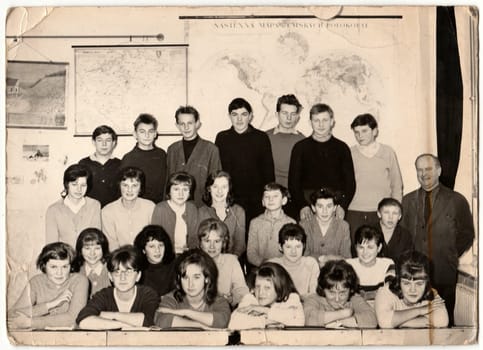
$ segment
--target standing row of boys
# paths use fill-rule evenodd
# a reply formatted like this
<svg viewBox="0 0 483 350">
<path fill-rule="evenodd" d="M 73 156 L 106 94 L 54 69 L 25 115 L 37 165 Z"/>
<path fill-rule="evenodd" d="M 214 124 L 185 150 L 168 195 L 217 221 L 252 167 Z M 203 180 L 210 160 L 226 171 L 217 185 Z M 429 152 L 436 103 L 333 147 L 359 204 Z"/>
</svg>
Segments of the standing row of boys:
<svg viewBox="0 0 483 350">
<path fill-rule="evenodd" d="M 375 141 L 378 133 L 377 122 L 369 113 L 357 116 L 351 125 L 358 144 L 351 148 L 333 136 L 334 114 L 329 106 L 317 103 L 309 110 L 313 134 L 306 138 L 295 130 L 302 107 L 294 95 L 284 95 L 277 102 L 279 126 L 265 133 L 251 126 L 252 110 L 248 102 L 241 98 L 233 99 L 228 108 L 233 127 L 219 133 L 214 144 L 200 138 L 197 132 L 201 125 L 198 113 L 193 107 L 180 107 L 176 112 L 176 124 L 184 138 L 169 147 L 167 154 L 155 145 L 157 120 L 148 114 L 139 115 L 134 124 L 137 145 L 120 160 L 111 157 L 118 139 L 111 127 L 101 126 L 92 133 L 97 152 L 65 170 L 63 198 L 49 207 L 46 217 L 48 242 L 64 242 L 77 247 L 77 254 L 39 256 L 38 266 L 49 281 L 48 264 L 52 261 L 64 261 L 89 277 L 91 290 L 99 290 L 76 317 L 82 328 L 109 328 L 103 320 L 124 322 L 122 326 L 154 323 L 162 327 L 200 324 L 204 327 L 225 328 L 230 319 L 230 307 L 238 306 L 231 317 L 231 327 L 235 329 L 256 327 L 271 323 L 291 325 L 333 325 L 351 327 L 380 327 L 427 326 L 430 317 L 434 327 L 453 323 L 458 257 L 471 246 L 474 235 L 471 213 L 465 198 L 439 183 L 441 168 L 438 158 L 429 154 L 420 155 L 415 162 L 421 188 L 402 198 L 402 181 L 395 153 L 391 148 Z M 140 292 L 152 295 L 154 310 L 120 319 L 118 314 L 133 310 Z M 21 298 L 8 319 L 11 326 L 28 323 L 20 310 L 36 305 L 29 290 L 30 304 Z M 73 303 L 73 290 L 70 286 L 60 294 L 43 296 L 54 311 L 61 305 Z M 237 256 L 254 280 L 249 293 Z M 59 277 L 57 285 L 66 285 L 71 276 Z M 93 246 L 97 248 L 97 254 L 84 251 Z M 149 287 L 145 289 L 134 286 L 138 281 Z M 50 316 L 51 308 L 44 309 L 43 317 Z M 110 279 L 114 286 L 104 290 Z M 145 261 L 138 262 L 140 251 Z M 85 305 L 77 304 L 77 313 Z M 104 283 L 97 277 L 104 273 Z M 249 227 L 247 244 L 245 227 Z M 137 248 L 126 246 L 134 242 Z"/>
</svg>

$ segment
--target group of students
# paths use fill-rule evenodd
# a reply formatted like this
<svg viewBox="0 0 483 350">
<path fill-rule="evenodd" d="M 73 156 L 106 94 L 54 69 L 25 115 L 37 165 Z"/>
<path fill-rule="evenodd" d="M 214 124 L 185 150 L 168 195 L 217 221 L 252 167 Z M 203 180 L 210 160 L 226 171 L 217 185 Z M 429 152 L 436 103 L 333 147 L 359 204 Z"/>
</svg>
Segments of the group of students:
<svg viewBox="0 0 483 350">
<path fill-rule="evenodd" d="M 149 114 L 141 114 L 134 122 L 135 147 L 120 160 L 111 156 L 118 140 L 114 129 L 104 125 L 95 129 L 92 138 L 96 150 L 94 154 L 67 168 L 64 173 L 62 198 L 46 210 L 46 245 L 38 257 L 37 266 L 43 273 L 34 277 L 9 313 L 8 324 L 13 328 L 78 327 L 88 329 L 112 329 L 141 326 L 222 328 L 239 329 L 264 327 L 270 325 L 340 327 L 445 327 L 449 322 L 443 301 L 431 287 L 429 261 L 423 254 L 415 252 L 411 235 L 397 224 L 402 217 L 402 183 L 397 162 L 391 166 L 399 175 L 389 175 L 391 184 L 383 184 L 395 198 L 379 196 L 377 208 L 367 208 L 363 195 L 371 186 L 357 187 L 356 198 L 363 207 L 350 206 L 356 183 L 350 185 L 352 193 L 328 186 L 314 189 L 309 180 L 297 187 L 295 199 L 306 198 L 304 208 L 292 201 L 286 185 L 293 187 L 297 167 L 286 151 L 275 156 L 280 147 L 270 148 L 270 142 L 293 145 L 301 136 L 282 131 L 284 124 L 300 112 L 301 106 L 293 95 L 285 95 L 276 103 L 281 122 L 278 129 L 264 133 L 251 126 L 252 108 L 244 99 L 237 98 L 230 103 L 229 112 L 233 127 L 218 134 L 215 144 L 200 138 L 197 133 L 201 125 L 198 112 L 191 106 L 181 107 L 175 113 L 176 124 L 184 138 L 169 147 L 167 153 L 154 145 L 157 135 L 157 120 Z M 330 107 L 318 103 L 310 113 L 316 140 L 319 133 L 330 140 L 333 123 Z M 368 136 L 373 142 L 378 132 L 371 115 L 361 115 L 351 125 L 363 145 Z M 362 148 L 359 152 L 383 152 L 378 161 L 382 170 L 396 159 L 393 152 Z M 292 158 L 306 149 L 300 141 L 291 153 Z M 335 164 L 325 170 L 347 177 Z M 377 218 L 368 225 L 368 213 Z M 275 158 L 277 182 L 273 182 Z M 370 202 L 374 202 L 374 192 L 369 192 Z M 315 150 L 323 155 L 332 150 Z"/>
</svg>

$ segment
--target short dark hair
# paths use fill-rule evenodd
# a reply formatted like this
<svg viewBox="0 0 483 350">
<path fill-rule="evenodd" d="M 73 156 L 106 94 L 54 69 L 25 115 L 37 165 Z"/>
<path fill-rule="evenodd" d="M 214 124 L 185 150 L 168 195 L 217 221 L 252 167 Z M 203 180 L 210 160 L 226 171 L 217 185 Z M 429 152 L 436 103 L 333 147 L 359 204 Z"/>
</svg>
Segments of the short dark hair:
<svg viewBox="0 0 483 350">
<path fill-rule="evenodd" d="M 249 112 L 247 113 L 252 113 L 252 108 L 249 102 L 242 98 L 234 98 L 230 103 L 228 107 L 228 112 L 230 113 L 234 110 L 242 108 L 244 108 Z"/>
<path fill-rule="evenodd" d="M 287 301 L 291 293 L 298 293 L 296 289 L 292 279 L 289 274 L 285 269 L 285 268 L 278 264 L 273 262 L 265 262 L 256 270 L 255 275 L 253 281 L 253 287 L 257 277 L 266 279 L 270 279 L 273 283 L 276 294 L 277 295 L 276 302 L 282 302 Z"/>
<path fill-rule="evenodd" d="M 168 179 L 167 181 L 166 188 L 166 198 L 171 200 L 170 196 L 170 192 L 171 188 L 173 185 L 184 184 L 190 187 L 190 195 L 188 199 L 188 200 L 193 198 L 193 194 L 196 186 L 196 182 L 193 176 L 186 172 L 182 171 L 179 172 L 176 172 L 171 174 Z"/>
<path fill-rule="evenodd" d="M 211 192 L 211 187 L 214 183 L 217 178 L 225 177 L 228 181 L 229 188 L 227 197 L 226 199 L 228 208 L 234 204 L 234 196 L 232 186 L 232 179 L 229 173 L 225 171 L 221 170 L 216 172 L 209 175 L 206 181 L 205 186 L 205 190 L 202 199 L 207 206 L 211 206 L 213 202 Z"/>
<path fill-rule="evenodd" d="M 313 115 L 322 113 L 326 112 L 329 113 L 331 119 L 332 118 L 333 120 L 334 116 L 334 113 L 330 106 L 329 106 L 326 104 L 319 103 L 312 106 L 309 112 L 310 118 L 311 120 Z"/>
<path fill-rule="evenodd" d="M 140 271 L 142 267 L 142 263 L 141 254 L 137 248 L 132 245 L 124 245 L 117 249 L 112 252 L 109 259 L 108 258 L 107 267 L 108 271 L 112 273 L 118 269 L 120 265 L 132 267 L 131 268 L 136 271 Z"/>
<path fill-rule="evenodd" d="M 306 244 L 307 236 L 303 228 L 298 224 L 293 223 L 289 223 L 282 226 L 279 232 L 279 243 L 281 247 L 282 247 L 285 242 L 291 239 L 297 240 L 302 242 L 305 249 Z"/>
<path fill-rule="evenodd" d="M 197 121 L 199 120 L 199 112 L 193 107 L 188 105 L 186 106 L 181 106 L 176 110 L 175 115 L 176 122 L 178 123 L 178 118 L 180 114 L 192 114 L 196 122 Z"/>
<path fill-rule="evenodd" d="M 120 188 L 121 182 L 122 182 L 128 179 L 133 179 L 137 180 L 140 184 L 140 191 L 138 195 L 139 196 L 140 196 L 144 193 L 145 189 L 145 184 L 146 180 L 144 172 L 139 168 L 135 167 L 125 167 L 119 170 L 118 181 L 118 188 Z"/>
<path fill-rule="evenodd" d="M 377 121 L 373 115 L 366 113 L 367 114 L 363 114 L 356 116 L 350 126 L 352 130 L 353 129 L 358 126 L 363 126 L 367 125 L 372 129 L 374 129 L 378 127 L 378 125 Z"/>
<path fill-rule="evenodd" d="M 362 225 L 356 229 L 354 237 L 354 243 L 353 241 L 354 246 L 361 244 L 365 241 L 374 240 L 377 246 L 381 245 L 383 247 L 378 254 L 378 256 L 382 256 L 384 251 L 386 250 L 386 244 L 383 233 L 378 229 L 372 226 L 368 225 Z"/>
<path fill-rule="evenodd" d="M 105 125 L 101 125 L 94 129 L 93 133 L 92 134 L 92 140 L 94 140 L 95 141 L 97 137 L 103 134 L 110 134 L 112 138 L 113 142 L 117 142 L 117 137 L 118 137 L 114 129 L 109 126 Z"/>
<path fill-rule="evenodd" d="M 144 251 L 147 243 L 151 241 L 156 240 L 164 244 L 164 253 L 163 257 L 161 261 L 162 264 L 169 264 L 174 260 L 175 256 L 173 246 L 171 239 L 167 233 L 164 228 L 158 225 L 147 225 L 137 234 L 134 240 L 134 245 L 140 252 Z M 143 265 L 144 270 L 149 264 L 145 254 L 142 254 L 144 258 Z"/>
<path fill-rule="evenodd" d="M 432 154 L 428 153 L 423 153 L 418 156 L 415 161 L 415 167 L 416 165 L 418 160 L 424 157 L 428 157 L 432 158 L 435 164 L 438 168 L 441 168 L 441 164 L 439 158 L 436 156 Z"/>
<path fill-rule="evenodd" d="M 157 130 L 158 126 L 158 122 L 156 118 L 153 115 L 145 113 L 142 113 L 136 118 L 133 124 L 134 128 L 134 130 L 137 130 L 137 128 L 141 123 L 146 124 L 151 124 L 153 125 L 155 130 Z"/>
<path fill-rule="evenodd" d="M 329 260 L 320 270 L 316 291 L 319 296 L 325 296 L 324 289 L 331 289 L 338 284 L 341 283 L 344 287 L 349 289 L 349 299 L 359 290 L 359 283 L 357 275 L 353 267 L 344 260 Z"/>
<path fill-rule="evenodd" d="M 280 113 L 281 105 L 284 104 L 296 106 L 297 110 L 297 113 L 300 113 L 302 106 L 295 95 L 291 94 L 287 94 L 282 96 L 278 98 L 276 106 L 276 111 Z"/>
<path fill-rule="evenodd" d="M 186 274 L 187 266 L 193 264 L 200 266 L 201 269 L 206 280 L 204 298 L 205 302 L 210 305 L 214 302 L 217 296 L 217 288 L 218 270 L 214 261 L 209 255 L 200 249 L 196 248 L 187 251 L 180 255 L 177 260 L 176 269 L 176 276 L 174 296 L 178 302 L 181 302 L 186 294 L 182 287 L 181 280 Z"/>
<path fill-rule="evenodd" d="M 78 178 L 82 177 L 86 177 L 87 189 L 86 193 L 88 193 L 92 186 L 92 175 L 88 168 L 82 165 L 78 164 L 73 164 L 64 171 L 63 182 L 64 189 L 63 193 L 68 194 L 68 184 L 71 182 L 75 182 Z"/>
<path fill-rule="evenodd" d="M 75 256 L 75 252 L 73 248 L 69 244 L 62 242 L 54 242 L 44 246 L 37 259 L 36 264 L 37 268 L 44 273 L 46 272 L 46 265 L 50 259 L 57 260 L 68 260 L 71 265 Z M 71 269 L 72 272 L 72 266 Z"/>
<path fill-rule="evenodd" d="M 74 272 L 78 272 L 82 266 L 84 264 L 85 260 L 82 254 L 82 250 L 85 245 L 90 244 L 97 244 L 101 246 L 102 252 L 102 262 L 106 262 L 108 258 L 109 254 L 109 244 L 108 240 L 106 236 L 102 231 L 97 228 L 90 227 L 85 229 L 81 232 L 77 238 L 75 248 L 76 256 L 72 264 Z"/>
<path fill-rule="evenodd" d="M 399 299 L 403 298 L 400 282 L 402 278 L 409 279 L 413 279 L 414 276 L 421 275 L 426 282 L 426 286 L 425 291 L 421 300 L 434 300 L 434 294 L 431 285 L 431 264 L 428 258 L 425 254 L 412 250 L 401 253 L 396 263 L 396 278 L 392 279 L 389 284 L 389 288 Z"/>
<path fill-rule="evenodd" d="M 217 219 L 212 218 L 208 218 L 200 222 L 197 235 L 199 240 L 200 245 L 203 238 L 209 235 L 210 231 L 216 231 L 219 235 L 223 242 L 222 247 L 222 253 L 224 253 L 229 245 L 230 238 L 228 229 L 227 225 L 223 222 Z"/>
<path fill-rule="evenodd" d="M 332 199 L 334 203 L 334 205 L 338 205 L 339 204 L 339 200 L 337 194 L 330 188 L 322 188 L 320 189 L 315 191 L 311 193 L 310 198 L 310 204 L 314 206 L 316 205 L 318 199 Z"/>
<path fill-rule="evenodd" d="M 402 216 L 403 211 L 403 208 L 401 203 L 396 199 L 389 197 L 385 197 L 387 198 L 383 198 L 378 204 L 378 206 L 377 210 L 379 211 L 384 207 L 389 206 L 393 206 L 398 207 Z"/>
<path fill-rule="evenodd" d="M 267 184 L 266 184 L 263 189 L 263 192 L 270 191 L 280 191 L 282 195 L 282 197 L 287 197 L 285 198 L 290 199 L 290 194 L 288 189 L 284 186 L 275 182 L 271 182 Z"/>
</svg>

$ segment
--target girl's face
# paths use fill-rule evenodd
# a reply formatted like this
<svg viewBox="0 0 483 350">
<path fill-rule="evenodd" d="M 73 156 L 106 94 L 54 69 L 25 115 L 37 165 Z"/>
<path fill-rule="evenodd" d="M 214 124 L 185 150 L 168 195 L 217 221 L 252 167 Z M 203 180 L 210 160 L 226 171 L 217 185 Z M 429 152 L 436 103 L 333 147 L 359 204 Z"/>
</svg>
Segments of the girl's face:
<svg viewBox="0 0 483 350">
<path fill-rule="evenodd" d="M 126 293 L 132 291 L 136 284 L 141 278 L 141 272 L 134 269 L 129 265 L 119 264 L 118 268 L 114 271 L 109 273 L 110 278 L 114 286 L 119 292 Z"/>
<path fill-rule="evenodd" d="M 165 247 L 164 242 L 159 241 L 155 239 L 151 239 L 153 240 L 147 242 L 143 251 L 145 254 L 147 259 L 150 264 L 156 264 L 161 263 L 162 260 L 164 256 L 165 251 Z"/>
<path fill-rule="evenodd" d="M 322 198 L 318 199 L 317 199 L 315 206 L 313 205 L 312 204 L 312 209 L 315 213 L 316 216 L 321 222 L 328 223 L 331 221 L 335 214 L 336 210 L 336 205 L 334 204 L 334 200 L 331 198 L 326 199 Z"/>
<path fill-rule="evenodd" d="M 139 195 L 141 187 L 141 184 L 137 179 L 133 178 L 128 178 L 120 182 L 120 188 L 122 199 L 125 201 L 133 201 L 137 199 Z"/>
<path fill-rule="evenodd" d="M 99 243 L 94 241 L 85 242 L 81 250 L 81 252 L 82 256 L 87 264 L 91 266 L 96 266 L 101 260 L 103 256 L 102 248 L 100 244 Z"/>
<path fill-rule="evenodd" d="M 87 178 L 85 177 L 79 177 L 74 181 L 68 182 L 68 186 L 67 191 L 68 196 L 74 199 L 78 200 L 82 199 L 85 195 L 87 190 Z"/>
<path fill-rule="evenodd" d="M 418 274 L 411 277 L 411 279 L 403 278 L 400 279 L 400 285 L 403 296 L 403 301 L 408 305 L 413 305 L 421 301 L 424 295 L 426 290 L 427 280 L 427 275 L 423 274 Z"/>
<path fill-rule="evenodd" d="M 184 183 L 181 183 L 177 184 L 173 184 L 170 189 L 170 200 L 174 203 L 180 206 L 184 204 L 188 199 L 190 195 L 190 187 L 188 184 Z"/>
<path fill-rule="evenodd" d="M 69 278 L 70 274 L 71 264 L 69 259 L 60 260 L 58 259 L 49 259 L 45 266 L 45 272 L 48 279 L 52 282 L 57 285 L 61 285 Z"/>
<path fill-rule="evenodd" d="M 350 289 L 345 286 L 342 282 L 337 282 L 332 288 L 328 289 L 324 289 L 325 297 L 330 306 L 332 306 L 335 310 L 339 310 L 345 308 L 345 304 L 349 301 Z"/>
<path fill-rule="evenodd" d="M 211 195 L 213 204 L 214 203 L 221 203 L 226 204 L 227 196 L 229 192 L 229 182 L 227 178 L 223 176 L 224 177 L 220 177 L 216 178 L 210 188 Z"/>
<path fill-rule="evenodd" d="M 222 251 L 223 244 L 223 240 L 218 232 L 214 230 L 211 230 L 206 236 L 201 239 L 201 249 L 207 253 L 210 257 L 214 259 L 220 255 Z"/>
<path fill-rule="evenodd" d="M 190 264 L 186 266 L 186 270 L 185 275 L 181 277 L 181 285 L 184 292 L 191 298 L 198 298 L 203 296 L 205 291 L 205 286 L 207 282 L 207 279 L 203 273 L 201 266 L 194 264 Z"/>
<path fill-rule="evenodd" d="M 382 250 L 382 244 L 377 245 L 376 241 L 373 239 L 369 240 L 363 240 L 362 243 L 356 243 L 356 251 L 358 258 L 360 262 L 363 266 L 371 266 L 375 264 L 378 253 Z"/>
<path fill-rule="evenodd" d="M 261 277 L 257 276 L 255 281 L 255 285 L 254 290 L 255 296 L 258 301 L 259 305 L 264 306 L 269 306 L 275 302 L 277 298 L 277 296 L 274 284 L 271 278 Z"/>
<path fill-rule="evenodd" d="M 289 261 L 293 263 L 294 263 L 298 262 L 301 258 L 303 254 L 303 244 L 301 240 L 295 239 L 291 238 L 293 239 L 287 239 L 284 243 L 282 247 L 282 252 L 285 258 Z"/>
</svg>

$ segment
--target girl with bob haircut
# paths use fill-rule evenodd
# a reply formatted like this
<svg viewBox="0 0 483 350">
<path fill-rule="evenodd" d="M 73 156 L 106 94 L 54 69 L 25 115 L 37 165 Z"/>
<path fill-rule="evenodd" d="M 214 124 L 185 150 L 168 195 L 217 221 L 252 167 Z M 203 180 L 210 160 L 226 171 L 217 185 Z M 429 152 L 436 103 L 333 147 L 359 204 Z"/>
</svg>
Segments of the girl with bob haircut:
<svg viewBox="0 0 483 350">
<path fill-rule="evenodd" d="M 77 273 L 71 273 L 71 266 L 75 253 L 72 247 L 62 242 L 56 242 L 45 245 L 37 259 L 37 268 L 43 273 L 32 277 L 18 300 L 8 314 L 8 329 L 28 328 L 41 329 L 48 327 L 75 327 L 75 317 L 87 302 L 89 282 L 85 276 Z"/>
<path fill-rule="evenodd" d="M 74 272 L 79 272 L 88 278 L 90 286 L 89 287 L 89 295 L 90 297 L 102 289 L 111 286 L 106 265 L 109 253 L 109 247 L 107 238 L 102 231 L 96 228 L 87 228 L 80 233 L 76 243 L 76 256 L 72 264 L 72 268 Z"/>
<path fill-rule="evenodd" d="M 161 202 L 156 205 L 152 216 L 151 224 L 162 226 L 169 236 L 174 246 L 174 253 L 180 254 L 189 249 L 197 247 L 198 240 L 196 235 L 198 223 L 198 209 L 192 201 L 188 201 L 192 198 L 194 189 L 196 185 L 193 176 L 182 171 L 171 174 L 168 179 L 166 187 L 166 200 Z"/>
<path fill-rule="evenodd" d="M 198 231 L 199 244 L 200 248 L 214 260 L 218 270 L 218 278 L 217 285 L 218 295 L 222 296 L 233 306 L 237 306 L 243 296 L 249 293 L 241 266 L 236 255 L 225 253 L 227 247 L 229 243 L 229 235 L 227 226 L 222 222 L 216 219 L 211 218 L 201 221 Z"/>
<path fill-rule="evenodd" d="M 271 325 L 299 326 L 303 326 L 305 322 L 304 311 L 298 294 L 290 276 L 286 270 L 280 265 L 272 262 L 266 262 L 261 265 L 255 273 L 254 285 L 252 289 L 252 293 L 247 294 L 241 301 L 238 307 L 232 314 L 229 326 L 228 327 L 235 330 L 257 328 L 264 328 Z"/>
<path fill-rule="evenodd" d="M 65 170 L 63 178 L 63 190 L 61 194 L 62 198 L 48 207 L 46 214 L 46 243 L 61 241 L 73 246 L 75 245 L 78 234 L 84 229 L 90 227 L 101 229 L 101 210 L 100 203 L 96 200 L 86 196 L 86 192 L 90 189 L 92 180 L 90 171 L 85 167 L 79 164 L 75 164 L 70 166 Z"/>
<path fill-rule="evenodd" d="M 118 186 L 121 195 L 117 200 L 106 205 L 102 210 L 102 224 L 103 230 L 108 238 L 111 250 L 114 250 L 123 245 L 132 244 L 135 236 L 141 231 L 143 227 L 150 224 L 155 205 L 152 201 L 140 197 L 143 193 L 145 189 L 145 174 L 141 169 L 134 167 L 125 167 L 120 170 L 118 181 Z"/>
<path fill-rule="evenodd" d="M 107 264 L 110 278 L 114 286 L 105 288 L 94 295 L 80 312 L 76 321 L 81 329 L 114 329 L 128 327 L 148 327 L 153 325 L 153 318 L 159 299 L 158 295 L 150 287 L 136 285 L 142 274 L 140 270 L 141 264 L 141 255 L 137 248 L 131 245 L 125 245 L 112 252 Z"/>
<path fill-rule="evenodd" d="M 232 180 L 230 175 L 224 171 L 219 171 L 212 174 L 207 178 L 203 200 L 206 205 L 199 208 L 199 221 L 210 218 L 216 219 L 221 221 L 227 226 L 229 234 L 229 239 L 226 253 L 235 254 L 238 258 L 246 251 L 246 241 L 245 210 L 239 205 L 234 203 L 234 197 L 232 187 Z"/>
<path fill-rule="evenodd" d="M 375 301 L 375 310 L 380 328 L 424 328 L 428 327 L 433 328 L 439 328 L 448 326 L 448 316 L 444 301 L 430 285 L 430 264 L 428 259 L 424 254 L 414 251 L 408 251 L 401 255 L 396 266 L 396 278 L 389 284 L 378 290 Z"/>
<path fill-rule="evenodd" d="M 135 238 L 134 244 L 142 254 L 143 259 L 142 268 L 143 274 L 139 283 L 152 288 L 161 296 L 173 290 L 175 283 L 174 254 L 171 241 L 165 230 L 160 225 L 146 225 Z"/>
<path fill-rule="evenodd" d="M 228 303 L 223 297 L 217 296 L 217 282 L 218 274 L 216 266 L 213 260 L 206 253 L 199 249 L 193 249 L 185 252 L 177 259 L 176 274 L 176 285 L 175 290 L 161 297 L 161 302 L 155 316 L 155 324 L 161 328 L 182 327 L 213 328 L 226 328 L 230 317 L 230 308 Z"/>
<path fill-rule="evenodd" d="M 351 265 L 343 260 L 330 260 L 321 268 L 316 293 L 309 296 L 304 300 L 304 309 L 306 321 L 306 325 L 313 326 L 322 326 L 328 328 L 337 328 L 341 327 L 350 328 L 373 328 L 377 327 L 377 322 L 374 310 L 360 295 L 356 294 L 358 287 L 358 280 L 355 272 Z"/>
</svg>

